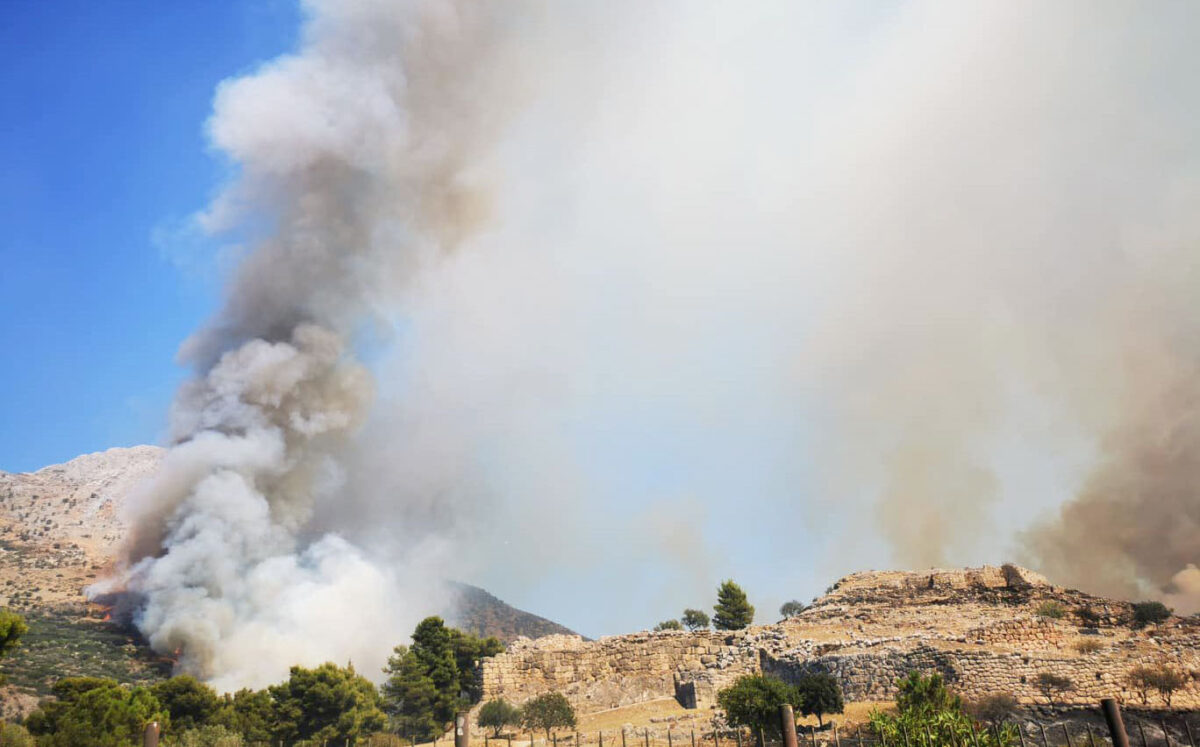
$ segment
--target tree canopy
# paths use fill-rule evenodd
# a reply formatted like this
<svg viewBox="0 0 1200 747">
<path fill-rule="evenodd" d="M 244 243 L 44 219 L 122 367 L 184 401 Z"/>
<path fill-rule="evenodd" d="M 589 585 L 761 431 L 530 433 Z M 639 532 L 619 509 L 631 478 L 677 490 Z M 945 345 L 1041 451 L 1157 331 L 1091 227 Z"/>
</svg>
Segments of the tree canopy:
<svg viewBox="0 0 1200 747">
<path fill-rule="evenodd" d="M 719 630 L 735 630 L 747 627 L 752 623 L 754 615 L 754 607 L 749 604 L 746 594 L 743 589 L 731 580 L 727 580 L 720 585 L 718 592 L 718 600 L 714 608 L 714 614 L 712 620 L 714 627 Z"/>
<path fill-rule="evenodd" d="M 781 735 L 779 716 L 779 707 L 784 704 L 797 705 L 801 697 L 795 688 L 774 677 L 763 675 L 746 675 L 739 678 L 730 686 L 718 692 L 718 704 L 725 712 L 727 721 L 732 725 L 746 727 L 757 733 L 764 732 L 777 736 Z"/>
<path fill-rule="evenodd" d="M 654 631 L 658 632 L 665 631 L 678 631 L 683 630 L 683 625 L 679 620 L 669 619 L 659 623 L 654 627 Z"/>
<path fill-rule="evenodd" d="M 487 702 L 480 709 L 478 716 L 478 723 L 481 727 L 493 729 L 493 735 L 499 737 L 504 727 L 518 725 L 521 721 L 521 710 L 503 699 L 496 699 Z"/>
<path fill-rule="evenodd" d="M 708 628 L 710 624 L 710 619 L 708 615 L 701 610 L 688 608 L 684 610 L 681 620 L 684 627 L 691 631 L 694 631 Z"/>
<path fill-rule="evenodd" d="M 806 609 L 806 606 L 801 602 L 797 600 L 792 600 L 782 604 L 779 611 L 782 618 L 789 618 L 797 616 Z"/>
<path fill-rule="evenodd" d="M 29 731 L 39 737 L 38 743 L 47 747 L 122 747 L 140 740 L 145 726 L 152 721 L 158 721 L 163 728 L 169 727 L 169 716 L 149 690 L 141 687 L 125 688 L 113 680 L 98 678 L 63 678 L 51 689 L 59 700 L 46 703 L 26 719 Z"/>
<path fill-rule="evenodd" d="M 0 613 L 0 657 L 4 656 L 16 646 L 23 635 L 28 632 L 28 626 L 22 616 L 4 608 Z"/>
<path fill-rule="evenodd" d="M 565 697 L 559 692 L 550 692 L 538 696 L 525 703 L 521 708 L 522 723 L 530 730 L 543 730 L 549 739 L 551 729 L 562 728 L 574 728 L 576 724 L 576 716 L 573 708 Z"/>
<path fill-rule="evenodd" d="M 799 699 L 797 703 L 800 712 L 804 715 L 817 717 L 819 725 L 823 726 L 823 715 L 844 713 L 844 697 L 837 679 L 828 673 L 818 673 L 802 676 L 795 686 Z"/>
<path fill-rule="evenodd" d="M 150 691 L 169 715 L 172 728 L 176 733 L 197 728 L 210 722 L 224 704 L 222 700 L 212 688 L 200 682 L 190 675 L 180 675 L 158 683 L 150 687 Z"/>
<path fill-rule="evenodd" d="M 353 666 L 340 667 L 332 663 L 326 663 L 312 670 L 297 666 L 291 667 L 289 679 L 268 689 L 275 706 L 276 736 L 288 741 L 309 740 L 353 740 L 383 729 L 387 720 L 380 707 L 380 696 L 371 682 L 355 672 Z"/>
<path fill-rule="evenodd" d="M 397 645 L 384 671 L 388 678 L 382 688 L 384 708 L 393 717 L 393 725 L 403 734 L 428 740 L 440 732 L 444 725 L 452 721 L 457 710 L 478 700 L 483 692 L 476 665 L 479 660 L 503 652 L 503 644 L 495 638 L 480 638 L 447 626 L 440 617 L 432 616 L 421 621 L 414 631 L 411 646 Z"/>
</svg>

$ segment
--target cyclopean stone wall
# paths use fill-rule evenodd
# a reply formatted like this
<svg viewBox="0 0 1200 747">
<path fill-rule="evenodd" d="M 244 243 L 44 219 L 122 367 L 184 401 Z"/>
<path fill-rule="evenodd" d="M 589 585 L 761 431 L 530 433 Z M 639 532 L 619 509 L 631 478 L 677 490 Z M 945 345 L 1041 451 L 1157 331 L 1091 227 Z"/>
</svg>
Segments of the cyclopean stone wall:
<svg viewBox="0 0 1200 747">
<path fill-rule="evenodd" d="M 745 673 L 769 672 L 791 681 L 807 672 L 828 671 L 838 678 L 849 701 L 892 700 L 896 682 L 910 671 L 941 672 L 956 691 L 969 699 L 996 692 L 1010 693 L 1026 704 L 1050 702 L 1037 687 L 1038 674 L 1053 673 L 1071 678 L 1073 690 L 1053 696 L 1054 703 L 1094 704 L 1101 697 L 1116 696 L 1135 703 L 1141 699 L 1123 682 L 1129 669 L 1138 664 L 1166 664 L 1187 675 L 1187 686 L 1173 697 L 1174 707 L 1200 708 L 1200 618 L 1179 618 L 1141 631 L 1129 628 L 1130 605 L 1052 586 L 1038 575 L 1013 566 L 913 573 L 892 572 L 855 574 L 842 580 L 798 618 L 736 632 L 648 632 L 586 641 L 576 636 L 551 636 L 532 641 L 520 638 L 505 653 L 482 662 L 484 699 L 502 697 L 516 704 L 545 691 L 560 691 L 583 713 L 673 696 L 688 708 L 713 707 L 717 691 Z M 1069 613 L 1063 620 L 1044 619 L 1035 614 L 1040 604 L 1053 599 Z M 1098 652 L 1080 653 L 1083 640 L 1099 642 Z M 1162 704 L 1152 693 L 1150 705 Z"/>
</svg>

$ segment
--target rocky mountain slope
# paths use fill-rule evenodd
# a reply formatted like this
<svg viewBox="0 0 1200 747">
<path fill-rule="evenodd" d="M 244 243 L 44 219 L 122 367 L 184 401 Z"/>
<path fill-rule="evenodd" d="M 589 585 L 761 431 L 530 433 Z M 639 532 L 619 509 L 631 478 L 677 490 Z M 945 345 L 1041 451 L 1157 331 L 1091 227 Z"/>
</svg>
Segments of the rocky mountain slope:
<svg viewBox="0 0 1200 747">
<path fill-rule="evenodd" d="M 88 604 L 82 591 L 110 568 L 128 528 L 121 510 L 137 486 L 155 470 L 165 451 L 154 446 L 138 446 L 85 455 L 29 473 L 0 472 L 0 604 L 25 614 L 32 627 L 22 646 L 0 663 L 0 669 L 17 688 L 29 693 L 45 692 L 52 680 L 71 674 L 110 676 L 126 682 L 150 679 L 169 674 L 170 662 L 149 652 L 134 629 L 107 618 L 104 609 Z M 465 584 L 453 584 L 456 603 L 444 617 L 478 634 L 495 635 L 503 640 L 572 632 L 553 622 L 508 605 L 481 589 Z"/>
</svg>

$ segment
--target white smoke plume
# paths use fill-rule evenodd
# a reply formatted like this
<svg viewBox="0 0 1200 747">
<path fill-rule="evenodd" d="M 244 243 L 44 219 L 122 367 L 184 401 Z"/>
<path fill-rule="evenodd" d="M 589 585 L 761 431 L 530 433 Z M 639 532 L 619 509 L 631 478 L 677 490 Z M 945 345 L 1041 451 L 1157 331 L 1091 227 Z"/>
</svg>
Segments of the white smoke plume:
<svg viewBox="0 0 1200 747">
<path fill-rule="evenodd" d="M 179 396 L 175 449 L 145 500 L 126 584 L 146 597 L 141 623 L 155 644 L 220 683 L 262 683 L 303 658 L 380 657 L 411 628 L 415 579 L 464 569 L 494 592 L 589 634 L 634 629 L 705 603 L 719 579 L 734 575 L 765 609 L 822 588 L 834 574 L 866 567 L 995 562 L 1016 550 L 1057 580 L 1102 593 L 1160 597 L 1193 610 L 1200 537 L 1197 461 L 1200 264 L 1200 92 L 1186 73 L 1199 65 L 1197 5 L 1166 3 L 1134 11 L 1118 3 L 808 4 L 787 0 L 494 3 L 311 1 L 302 49 L 220 89 L 211 134 L 241 173 L 205 216 L 212 228 L 235 228 L 247 249 L 222 313 L 183 349 L 198 376 Z M 319 640 L 314 608 L 333 619 L 339 606 L 364 606 L 341 641 Z M 354 355 L 366 348 L 377 394 Z"/>
<path fill-rule="evenodd" d="M 417 619 L 439 606 L 438 577 L 423 573 L 427 564 L 439 570 L 435 541 L 413 549 L 401 575 L 335 533 L 320 533 L 312 522 L 317 506 L 337 514 L 347 484 L 340 458 L 364 423 L 374 395 L 372 377 L 356 359 L 352 338 L 422 263 L 454 250 L 482 219 L 485 205 L 472 173 L 504 108 L 493 98 L 506 66 L 499 48 L 499 9 L 483 3 L 428 0 L 401 2 L 310 0 L 301 49 L 220 87 L 209 127 L 213 143 L 236 163 L 239 175 L 203 218 L 208 229 L 237 233 L 249 248 L 231 281 L 223 311 L 184 345 L 180 357 L 198 372 L 178 393 L 172 413 L 172 446 L 158 475 L 131 505 L 136 528 L 123 573 L 95 590 L 122 587 L 141 601 L 134 620 L 156 650 L 177 655 L 179 667 L 226 689 L 278 681 L 292 664 L 351 660 L 370 676 L 377 673 L 391 646 L 404 640 Z"/>
</svg>

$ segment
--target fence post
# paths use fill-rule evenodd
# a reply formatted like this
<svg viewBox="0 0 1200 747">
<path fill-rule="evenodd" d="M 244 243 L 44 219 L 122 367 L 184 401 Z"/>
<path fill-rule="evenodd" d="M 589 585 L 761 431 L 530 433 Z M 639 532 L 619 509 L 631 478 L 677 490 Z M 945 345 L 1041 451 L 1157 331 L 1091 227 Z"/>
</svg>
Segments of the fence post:
<svg viewBox="0 0 1200 747">
<path fill-rule="evenodd" d="M 1074 747 L 1072 745 L 1068 728 L 1065 722 L 1062 725 L 1066 741 L 1066 747 Z"/>
<path fill-rule="evenodd" d="M 1160 724 L 1164 734 L 1165 743 L 1166 747 L 1171 747 L 1171 742 L 1165 719 L 1161 719 Z"/>
<path fill-rule="evenodd" d="M 1044 747 L 1052 747 L 1049 745 L 1048 738 L 1044 725 L 1039 723 L 1039 728 L 1042 734 L 1043 738 L 1043 743 Z"/>
<path fill-rule="evenodd" d="M 1144 728 L 1144 725 L 1141 719 L 1139 717 L 1138 724 L 1139 732 L 1142 739 L 1143 747 L 1148 747 L 1148 743 Z"/>
<path fill-rule="evenodd" d="M 1089 743 L 1089 747 L 1097 747 L 1094 739 L 1094 735 L 1091 728 L 1090 724 L 1086 724 L 1087 731 Z"/>
<path fill-rule="evenodd" d="M 841 747 L 839 735 L 838 730 L 836 723 L 833 723 L 832 725 L 835 747 Z"/>
<path fill-rule="evenodd" d="M 779 708 L 780 727 L 782 736 L 782 747 L 798 747 L 798 740 L 793 709 L 791 705 L 787 704 L 781 704 Z"/>
<path fill-rule="evenodd" d="M 668 724 L 668 747 L 673 747 L 672 729 Z"/>
<path fill-rule="evenodd" d="M 622 747 L 627 747 L 626 742 L 626 731 L 623 726 L 621 732 L 621 737 Z"/>
<path fill-rule="evenodd" d="M 455 723 L 454 747 L 469 747 L 469 725 L 468 721 L 469 711 L 461 711 L 456 716 Z"/>
<path fill-rule="evenodd" d="M 1186 716 L 1184 716 L 1183 720 L 1185 728 L 1191 747 L 1197 747 L 1196 741 L 1193 735 L 1190 725 L 1187 720 Z"/>
<path fill-rule="evenodd" d="M 647 726 L 644 730 L 644 741 L 645 747 L 649 747 L 650 743 L 649 738 L 649 731 Z"/>
<path fill-rule="evenodd" d="M 1123 721 L 1119 705 L 1114 698 L 1106 698 L 1101 701 L 1101 705 L 1112 739 L 1113 747 L 1129 747 L 1129 739 Z"/>
<path fill-rule="evenodd" d="M 160 730 L 158 722 L 155 721 L 148 724 L 145 728 L 143 736 L 143 743 L 144 747 L 158 747 Z"/>
</svg>

